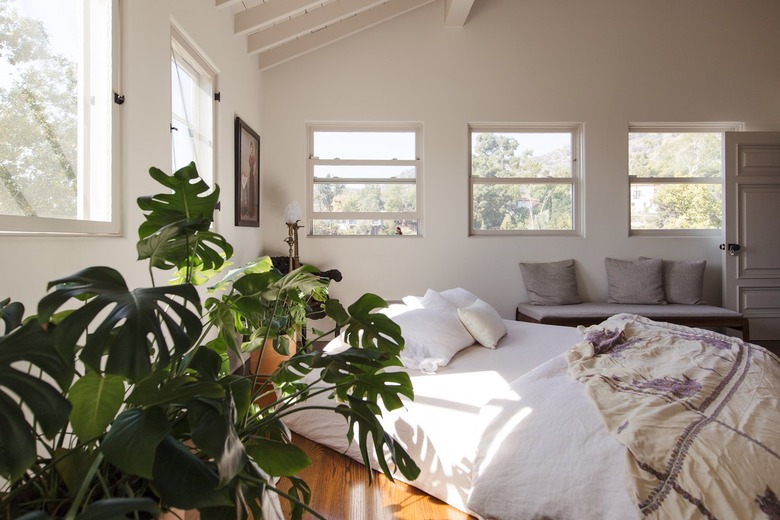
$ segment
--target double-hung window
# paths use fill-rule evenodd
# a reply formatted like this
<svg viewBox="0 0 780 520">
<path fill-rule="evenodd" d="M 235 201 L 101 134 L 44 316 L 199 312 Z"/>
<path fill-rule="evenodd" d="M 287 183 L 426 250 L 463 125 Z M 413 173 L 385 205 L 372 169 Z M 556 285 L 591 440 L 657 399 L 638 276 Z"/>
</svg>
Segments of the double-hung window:
<svg viewBox="0 0 780 520">
<path fill-rule="evenodd" d="M 118 0 L 8 0 L 0 4 L 0 31 L 3 35 L 0 56 L 0 213 L 0 233 L 116 234 L 120 232 L 120 216 L 118 169 L 118 107 L 123 98 L 115 91 L 115 72 L 118 68 Z"/>
<path fill-rule="evenodd" d="M 372 125 L 350 124 L 312 124 L 307 127 L 308 143 L 309 213 L 311 217 L 310 234 L 322 236 L 368 236 L 421 235 L 422 172 L 421 149 L 421 126 L 417 124 L 390 124 Z"/>
<path fill-rule="evenodd" d="M 214 133 L 214 97 L 216 78 L 215 70 L 203 55 L 196 50 L 179 30 L 172 26 L 171 57 L 171 102 L 172 167 L 174 171 L 195 161 L 200 177 L 212 187 L 214 182 L 214 155 L 213 151 Z"/>
<path fill-rule="evenodd" d="M 719 233 L 722 228 L 723 194 L 723 140 L 725 131 L 741 129 L 741 125 L 733 123 L 633 123 L 629 125 L 628 146 L 628 169 L 630 188 L 630 233 L 636 235 L 706 235 Z"/>
<path fill-rule="evenodd" d="M 474 124 L 469 125 L 470 150 L 470 235 L 528 234 L 533 235 L 579 235 L 580 157 L 582 128 L 580 124 L 557 124 L 514 124 L 510 125 Z"/>
</svg>

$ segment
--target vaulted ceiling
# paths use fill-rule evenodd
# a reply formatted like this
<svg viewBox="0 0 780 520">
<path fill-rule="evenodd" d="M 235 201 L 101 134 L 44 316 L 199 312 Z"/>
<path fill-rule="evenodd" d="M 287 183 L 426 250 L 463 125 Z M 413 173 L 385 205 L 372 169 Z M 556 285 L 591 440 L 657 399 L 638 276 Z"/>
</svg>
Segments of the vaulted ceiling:
<svg viewBox="0 0 780 520">
<path fill-rule="evenodd" d="M 258 55 L 260 68 L 265 69 L 312 51 L 420 7 L 439 0 L 219 0 L 215 0 L 216 7 L 233 9 L 235 35 L 246 39 L 248 53 Z M 464 25 L 475 0 L 444 0 L 443 25 L 457 27 Z"/>
</svg>

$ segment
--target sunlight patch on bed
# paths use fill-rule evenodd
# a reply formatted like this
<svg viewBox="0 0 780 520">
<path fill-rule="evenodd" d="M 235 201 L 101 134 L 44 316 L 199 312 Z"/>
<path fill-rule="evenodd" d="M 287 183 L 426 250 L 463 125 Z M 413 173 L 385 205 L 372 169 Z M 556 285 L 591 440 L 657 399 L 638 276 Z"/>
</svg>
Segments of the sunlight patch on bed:
<svg viewBox="0 0 780 520">
<path fill-rule="evenodd" d="M 411 379 L 416 395 L 425 395 L 430 392 L 438 396 L 443 395 L 441 388 L 451 389 L 454 395 L 460 395 L 464 394 L 475 395 L 481 394 L 486 395 L 493 395 L 488 393 L 494 390 L 504 391 L 509 389 L 509 382 L 504 379 L 499 372 L 492 370 L 484 370 L 465 373 L 456 373 L 438 372 L 434 374 L 413 375 Z"/>
<path fill-rule="evenodd" d="M 524 407 L 520 409 L 504 423 L 496 434 L 494 439 L 487 450 L 483 462 L 482 461 L 483 467 L 489 466 L 504 442 L 514 429 L 526 418 L 532 413 L 533 409 L 530 407 Z"/>
</svg>

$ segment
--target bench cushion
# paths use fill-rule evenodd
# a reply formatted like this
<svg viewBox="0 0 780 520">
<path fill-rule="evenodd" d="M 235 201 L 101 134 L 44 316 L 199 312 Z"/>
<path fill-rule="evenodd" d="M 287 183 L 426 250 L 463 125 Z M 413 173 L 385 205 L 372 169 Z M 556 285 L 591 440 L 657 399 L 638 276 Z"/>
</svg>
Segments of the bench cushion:
<svg viewBox="0 0 780 520">
<path fill-rule="evenodd" d="M 697 316 L 706 317 L 742 317 L 741 313 L 732 310 L 710 305 L 702 305 L 668 304 L 664 305 L 640 304 L 617 304 L 590 302 L 575 305 L 537 306 L 526 303 L 518 304 L 518 310 L 529 317 L 539 320 L 549 317 L 555 317 L 562 316 L 574 318 L 588 317 L 592 318 L 607 317 L 620 313 L 638 314 L 653 319 L 658 316 L 671 317 Z"/>
<path fill-rule="evenodd" d="M 668 304 L 664 305 L 620 304 L 589 302 L 575 305 L 535 306 L 528 303 L 520 303 L 517 308 L 516 320 L 548 324 L 572 326 L 581 325 L 587 326 L 600 323 L 612 315 L 622 313 L 637 314 L 657 321 L 673 323 L 693 327 L 724 327 L 740 330 L 744 340 L 749 341 L 748 320 L 739 312 L 711 305 L 698 305 Z"/>
</svg>

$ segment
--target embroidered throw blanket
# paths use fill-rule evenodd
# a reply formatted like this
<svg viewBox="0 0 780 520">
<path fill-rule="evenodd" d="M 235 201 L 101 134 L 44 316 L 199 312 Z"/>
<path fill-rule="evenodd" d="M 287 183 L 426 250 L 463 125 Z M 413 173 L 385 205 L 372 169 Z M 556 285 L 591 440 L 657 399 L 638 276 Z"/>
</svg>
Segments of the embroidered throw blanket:
<svg viewBox="0 0 780 520">
<path fill-rule="evenodd" d="M 586 339 L 575 345 L 567 355 L 570 375 L 586 385 L 586 391 L 600 413 L 607 429 L 626 449 L 626 480 L 643 517 L 669 519 L 697 518 L 728 519 L 780 519 L 780 359 L 762 348 L 718 333 L 657 322 L 635 315 L 619 314 L 596 326 L 580 329 Z"/>
</svg>

